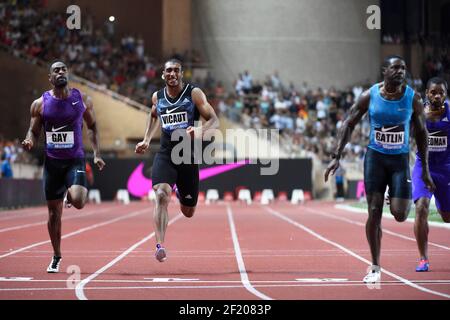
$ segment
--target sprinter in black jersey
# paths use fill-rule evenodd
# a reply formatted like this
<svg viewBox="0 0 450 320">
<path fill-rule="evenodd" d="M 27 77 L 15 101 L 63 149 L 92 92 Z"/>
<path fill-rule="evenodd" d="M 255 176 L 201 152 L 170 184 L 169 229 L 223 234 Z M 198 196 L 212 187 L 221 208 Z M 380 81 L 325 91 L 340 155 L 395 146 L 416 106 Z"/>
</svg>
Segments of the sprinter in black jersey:
<svg viewBox="0 0 450 320">
<path fill-rule="evenodd" d="M 161 262 L 166 261 L 166 251 L 163 245 L 168 222 L 168 206 L 174 185 L 176 185 L 176 193 L 179 200 L 182 213 L 189 218 L 194 215 L 197 202 L 199 186 L 199 175 L 198 164 L 194 163 L 193 150 L 189 161 L 180 163 L 173 158 L 179 156 L 171 151 L 181 141 L 189 141 L 182 136 L 191 137 L 191 142 L 194 138 L 202 138 L 207 131 L 216 129 L 219 125 L 218 117 L 201 89 L 183 82 L 183 74 L 182 63 L 175 59 L 170 59 L 165 63 L 162 77 L 165 81 L 166 87 L 152 94 L 152 107 L 147 124 L 144 139 L 136 145 L 135 153 L 143 154 L 148 148 L 152 138 L 161 125 L 160 149 L 154 158 L 152 170 L 152 183 L 156 196 L 156 203 L 154 214 L 156 249 L 155 258 Z M 205 121 L 202 126 L 194 127 L 194 123 L 199 120 L 201 116 Z"/>
</svg>

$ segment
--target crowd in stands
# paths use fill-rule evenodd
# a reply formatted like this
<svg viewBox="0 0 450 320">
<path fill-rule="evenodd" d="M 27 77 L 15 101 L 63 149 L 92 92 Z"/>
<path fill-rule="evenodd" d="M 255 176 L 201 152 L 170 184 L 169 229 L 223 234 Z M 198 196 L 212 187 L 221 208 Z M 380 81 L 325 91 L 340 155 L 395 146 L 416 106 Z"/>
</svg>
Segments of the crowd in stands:
<svg viewBox="0 0 450 320">
<path fill-rule="evenodd" d="M 0 174 L 0 178 L 8 178 L 13 177 L 13 171 L 11 168 L 12 164 L 16 163 L 19 164 L 36 164 L 38 160 L 29 153 L 24 151 L 18 138 L 12 141 L 5 139 L 3 135 L 0 132 L 0 155 L 1 161 Z"/>
<path fill-rule="evenodd" d="M 63 13 L 49 12 L 45 5 L 45 1 L 23 1 L 7 2 L 0 3 L 0 43 L 9 48 L 17 55 L 24 55 L 29 58 L 51 63 L 56 57 L 67 63 L 72 73 L 132 99 L 146 105 L 150 104 L 152 94 L 162 83 L 158 61 L 145 53 L 144 41 L 140 35 L 127 35 L 119 38 L 115 36 L 114 23 L 106 22 L 102 28 L 94 29 L 93 17 L 88 14 L 83 15 L 82 31 L 72 31 L 67 28 L 66 23 L 67 15 Z M 172 56 L 185 62 L 194 63 L 202 62 L 198 52 L 194 50 L 183 54 L 173 51 Z M 184 75 L 189 79 L 192 74 L 188 68 Z"/>
<path fill-rule="evenodd" d="M 84 16 L 81 31 L 74 32 L 67 29 L 66 24 L 67 16 L 62 13 L 50 13 L 45 6 L 45 1 L 35 1 L 17 0 L 15 6 L 8 2 L 0 2 L 0 43 L 12 49 L 14 53 L 49 62 L 53 61 L 55 57 L 67 62 L 73 73 L 148 106 L 154 91 L 163 85 L 160 75 L 161 63 L 145 53 L 144 39 L 138 35 L 128 35 L 118 39 L 115 35 L 114 24 L 106 23 L 102 29 L 94 29 L 93 20 L 89 15 Z M 262 80 L 253 78 L 249 71 L 245 71 L 237 77 L 232 92 L 227 91 L 221 81 L 216 81 L 210 72 L 202 79 L 193 79 L 191 70 L 188 66 L 184 71 L 185 80 L 201 86 L 217 111 L 249 128 L 272 128 L 279 129 L 289 153 L 292 157 L 316 154 L 324 161 L 328 161 L 330 153 L 335 149 L 338 131 L 350 107 L 358 97 L 371 84 L 361 84 L 345 90 L 338 90 L 334 88 L 310 88 L 306 82 L 301 84 L 285 83 L 276 71 Z M 440 46 L 441 50 L 426 60 L 422 77 L 413 78 L 410 83 L 415 89 L 423 90 L 426 79 L 443 74 L 450 74 L 450 52 L 447 46 Z M 366 116 L 355 130 L 350 143 L 346 147 L 344 156 L 348 159 L 361 159 L 368 143 L 369 124 Z M 197 51 L 181 53 L 173 52 L 171 56 L 185 62 L 199 63 L 203 61 Z M 401 43 L 403 40 L 396 36 L 384 35 L 382 41 L 386 43 Z M 18 151 L 15 156 L 19 158 L 22 153 Z M 6 154 L 4 143 L 1 151 Z M 14 146 L 20 147 L 14 142 Z"/>
<path fill-rule="evenodd" d="M 209 80 L 208 96 L 213 97 L 213 102 L 220 113 L 225 115 L 233 121 L 242 123 L 243 127 L 256 129 L 267 128 L 274 128 L 279 130 L 286 149 L 292 157 L 307 156 L 313 153 L 325 161 L 329 160 L 329 154 L 335 150 L 337 131 L 342 124 L 347 112 L 354 102 L 368 85 L 356 86 L 347 90 L 341 91 L 334 88 L 326 89 L 319 88 L 312 90 L 305 81 L 299 88 L 292 82 L 286 86 L 276 71 L 271 75 L 267 76 L 264 81 L 254 80 L 249 71 L 245 71 L 235 80 L 233 92 L 227 92 L 219 82 L 211 88 L 211 84 L 216 84 L 213 79 Z M 346 157 L 350 159 L 361 159 L 365 151 L 363 147 L 368 143 L 369 124 L 367 119 L 364 119 L 361 124 L 356 128 L 351 141 L 345 149 Z"/>
</svg>

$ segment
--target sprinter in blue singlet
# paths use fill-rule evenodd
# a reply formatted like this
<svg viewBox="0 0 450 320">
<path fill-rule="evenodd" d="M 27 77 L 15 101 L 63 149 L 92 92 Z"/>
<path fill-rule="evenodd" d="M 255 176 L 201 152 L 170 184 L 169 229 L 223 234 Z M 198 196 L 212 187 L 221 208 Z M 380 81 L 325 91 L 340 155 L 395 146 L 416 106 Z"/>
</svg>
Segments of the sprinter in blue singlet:
<svg viewBox="0 0 450 320">
<path fill-rule="evenodd" d="M 368 219 L 366 225 L 366 235 L 370 248 L 372 260 L 372 265 L 368 273 L 362 280 L 366 283 L 375 283 L 381 281 L 380 260 L 380 251 L 382 231 L 381 222 L 385 190 L 389 185 L 390 210 L 395 219 L 400 222 L 405 221 L 409 213 L 411 202 L 411 180 L 409 164 L 409 139 L 410 125 L 413 125 L 419 154 L 423 160 L 422 165 L 422 178 L 426 187 L 431 190 L 435 189 L 428 167 L 428 133 L 426 129 L 422 100 L 419 94 L 415 93 L 406 83 L 406 65 L 404 59 L 398 56 L 389 56 L 385 60 L 381 69 L 385 81 L 376 84 L 364 92 L 355 104 L 351 107 L 349 114 L 340 131 L 338 145 L 336 151 L 332 156 L 332 160 L 324 174 L 327 182 L 329 174 L 333 174 L 339 166 L 339 162 L 344 148 L 350 138 L 354 128 L 368 111 L 370 122 L 370 140 L 364 160 L 364 178 L 366 194 L 368 205 Z"/>
</svg>

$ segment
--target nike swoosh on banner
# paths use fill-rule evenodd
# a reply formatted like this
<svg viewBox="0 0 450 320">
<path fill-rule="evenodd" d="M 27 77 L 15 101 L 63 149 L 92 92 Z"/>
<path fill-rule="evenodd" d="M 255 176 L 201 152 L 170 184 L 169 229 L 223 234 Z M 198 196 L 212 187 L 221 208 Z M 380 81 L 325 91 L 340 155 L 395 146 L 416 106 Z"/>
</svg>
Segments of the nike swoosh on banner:
<svg viewBox="0 0 450 320">
<path fill-rule="evenodd" d="M 58 128 L 56 128 L 52 127 L 52 132 L 56 132 L 68 126 L 66 125 Z"/>
<path fill-rule="evenodd" d="M 128 192 L 132 195 L 138 197 L 146 196 L 152 187 L 152 180 L 144 176 L 143 173 L 144 164 L 143 162 L 135 168 L 131 174 L 128 179 L 127 186 Z M 228 171 L 230 171 L 248 164 L 251 163 L 247 160 L 243 160 L 238 162 L 229 164 L 219 165 L 214 167 L 201 169 L 199 171 L 199 180 L 201 181 Z"/>
</svg>

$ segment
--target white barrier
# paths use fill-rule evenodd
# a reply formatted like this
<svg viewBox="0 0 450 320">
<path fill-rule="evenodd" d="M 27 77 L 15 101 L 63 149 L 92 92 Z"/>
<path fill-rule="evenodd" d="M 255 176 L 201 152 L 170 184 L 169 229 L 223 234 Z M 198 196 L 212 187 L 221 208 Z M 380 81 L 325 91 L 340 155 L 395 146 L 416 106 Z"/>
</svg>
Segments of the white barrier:
<svg viewBox="0 0 450 320">
<path fill-rule="evenodd" d="M 130 203 L 130 199 L 128 191 L 125 189 L 119 189 L 117 192 L 116 196 L 116 200 L 123 203 L 123 204 L 128 205 Z"/>
<path fill-rule="evenodd" d="M 252 202 L 250 190 L 246 189 L 241 189 L 239 192 L 238 196 L 238 200 L 245 201 L 248 205 L 252 204 Z"/>
<path fill-rule="evenodd" d="M 269 203 L 274 201 L 274 194 L 272 189 L 265 189 L 262 191 L 261 200 L 261 204 L 265 205 L 269 204 Z"/>
<path fill-rule="evenodd" d="M 98 204 L 102 203 L 101 202 L 101 198 L 100 191 L 97 189 L 90 189 L 88 193 L 88 198 L 89 202 L 94 202 Z"/>
<path fill-rule="evenodd" d="M 298 204 L 299 202 L 303 204 L 305 200 L 304 193 L 302 189 L 294 189 L 292 192 L 291 199 L 291 203 L 294 204 Z"/>
<path fill-rule="evenodd" d="M 208 204 L 210 204 L 210 202 L 215 202 L 219 200 L 219 194 L 217 189 L 208 189 L 206 195 L 206 199 L 205 203 Z"/>
</svg>

